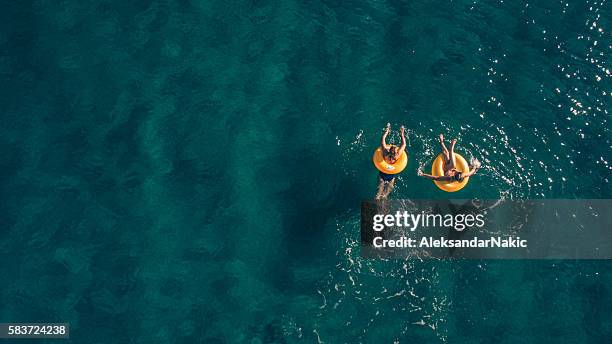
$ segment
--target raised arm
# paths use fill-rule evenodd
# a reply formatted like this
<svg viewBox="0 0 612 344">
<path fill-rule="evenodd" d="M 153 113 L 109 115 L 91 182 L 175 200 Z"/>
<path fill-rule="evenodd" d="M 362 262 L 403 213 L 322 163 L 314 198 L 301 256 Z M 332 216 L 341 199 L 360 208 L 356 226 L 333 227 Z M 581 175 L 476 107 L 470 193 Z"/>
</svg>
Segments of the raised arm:
<svg viewBox="0 0 612 344">
<path fill-rule="evenodd" d="M 402 154 L 402 152 L 404 152 L 406 148 L 406 147 L 405 129 L 403 125 L 400 129 L 401 141 L 401 146 L 400 146 L 398 154 Z"/>
<path fill-rule="evenodd" d="M 481 165 L 479 161 L 477 159 L 474 163 L 472 168 L 467 172 L 463 174 L 463 177 L 469 177 L 473 175 L 480 169 Z"/>
<path fill-rule="evenodd" d="M 389 148 L 389 147 L 386 143 L 386 138 L 388 135 L 390 131 L 390 123 L 387 123 L 386 129 L 385 130 L 382 136 L 381 141 L 381 147 L 386 150 L 390 149 Z"/>
</svg>

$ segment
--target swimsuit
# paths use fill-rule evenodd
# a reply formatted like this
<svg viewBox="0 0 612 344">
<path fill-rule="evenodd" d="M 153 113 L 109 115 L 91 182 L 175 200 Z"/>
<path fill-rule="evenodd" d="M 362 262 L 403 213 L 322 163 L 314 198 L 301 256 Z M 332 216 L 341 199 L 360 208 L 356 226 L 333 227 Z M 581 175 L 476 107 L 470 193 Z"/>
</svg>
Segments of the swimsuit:
<svg viewBox="0 0 612 344">
<path fill-rule="evenodd" d="M 379 177 L 383 179 L 383 181 L 387 182 L 391 182 L 395 177 L 395 175 L 393 174 L 388 174 L 381 172 L 379 172 Z"/>
<path fill-rule="evenodd" d="M 459 171 L 458 170 L 454 176 L 455 181 L 460 182 L 461 182 L 463 178 L 462 177 L 462 172 Z"/>
</svg>

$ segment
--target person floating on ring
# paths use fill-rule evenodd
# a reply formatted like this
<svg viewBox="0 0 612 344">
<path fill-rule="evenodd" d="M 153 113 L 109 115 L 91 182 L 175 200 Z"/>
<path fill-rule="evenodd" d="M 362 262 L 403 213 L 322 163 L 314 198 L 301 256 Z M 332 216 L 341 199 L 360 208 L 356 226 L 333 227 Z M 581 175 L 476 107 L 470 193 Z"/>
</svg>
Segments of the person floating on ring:
<svg viewBox="0 0 612 344">
<path fill-rule="evenodd" d="M 407 155 L 405 151 L 406 147 L 405 130 L 403 126 L 400 128 L 401 144 L 400 146 L 392 145 L 386 143 L 386 139 L 391 129 L 391 124 L 388 122 L 381 139 L 381 146 L 376 151 L 373 158 L 375 166 L 379 169 L 378 186 L 376 197 L 376 199 L 386 199 L 393 190 L 396 174 L 401 172 L 406 166 L 407 162 Z"/>
<path fill-rule="evenodd" d="M 442 151 L 438 159 L 443 158 L 442 170 L 441 173 L 436 173 L 435 168 L 432 168 L 432 174 L 426 174 L 419 170 L 418 175 L 440 183 L 435 184 L 442 189 L 442 190 L 452 192 L 460 190 L 466 184 L 467 180 L 466 179 L 475 174 L 481 166 L 478 160 L 474 161 L 473 167 L 470 168 L 465 159 L 458 154 L 454 152 L 454 149 L 457 139 L 452 139 L 450 146 L 450 152 L 446 147 L 444 143 L 444 138 L 443 134 L 439 134 L 439 139 Z M 462 167 L 458 168 L 457 163 L 458 159 Z M 457 184 L 454 186 L 451 184 Z"/>
</svg>

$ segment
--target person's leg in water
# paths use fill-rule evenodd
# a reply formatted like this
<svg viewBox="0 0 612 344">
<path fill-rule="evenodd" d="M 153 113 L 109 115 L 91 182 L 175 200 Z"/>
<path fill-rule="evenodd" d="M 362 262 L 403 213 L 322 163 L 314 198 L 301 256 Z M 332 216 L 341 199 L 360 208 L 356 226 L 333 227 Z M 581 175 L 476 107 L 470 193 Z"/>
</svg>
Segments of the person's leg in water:
<svg viewBox="0 0 612 344">
<path fill-rule="evenodd" d="M 387 183 L 386 189 L 385 193 L 382 198 L 385 199 L 387 199 L 390 194 L 393 190 L 395 181 L 395 178 L 392 179 L 392 180 Z"/>
<path fill-rule="evenodd" d="M 395 175 L 385 174 L 381 172 L 379 174 L 379 179 L 378 190 L 376 195 L 376 199 L 386 199 L 392 190 L 394 185 Z"/>
<path fill-rule="evenodd" d="M 382 177 L 382 176 L 379 175 L 378 178 L 378 185 L 377 192 L 375 198 L 376 200 L 381 199 L 384 194 L 385 190 L 385 185 L 386 183 Z"/>
</svg>

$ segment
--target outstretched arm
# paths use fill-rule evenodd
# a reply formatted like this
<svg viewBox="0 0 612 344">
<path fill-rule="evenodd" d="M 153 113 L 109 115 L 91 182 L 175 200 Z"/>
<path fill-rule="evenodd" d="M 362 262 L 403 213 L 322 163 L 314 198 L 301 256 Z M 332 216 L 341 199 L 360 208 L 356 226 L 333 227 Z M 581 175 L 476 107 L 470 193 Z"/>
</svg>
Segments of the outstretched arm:
<svg viewBox="0 0 612 344">
<path fill-rule="evenodd" d="M 431 180 L 440 181 L 450 181 L 451 179 L 451 177 L 445 176 L 436 176 L 429 174 L 421 172 L 423 171 L 418 171 L 418 175 L 426 178 Z"/>
<path fill-rule="evenodd" d="M 399 149 L 399 154 L 401 154 L 405 151 L 406 147 L 405 129 L 403 125 L 400 129 L 401 141 L 401 145 Z"/>
<path fill-rule="evenodd" d="M 386 138 L 388 135 L 390 131 L 390 123 L 387 123 L 387 125 L 385 131 L 382 136 L 381 141 L 381 147 L 386 150 L 390 149 L 389 148 L 389 147 L 386 143 Z"/>
<path fill-rule="evenodd" d="M 463 174 L 463 177 L 469 177 L 473 175 L 479 170 L 481 166 L 480 162 L 477 161 L 477 159 L 474 163 L 473 167 L 468 172 Z"/>
</svg>

